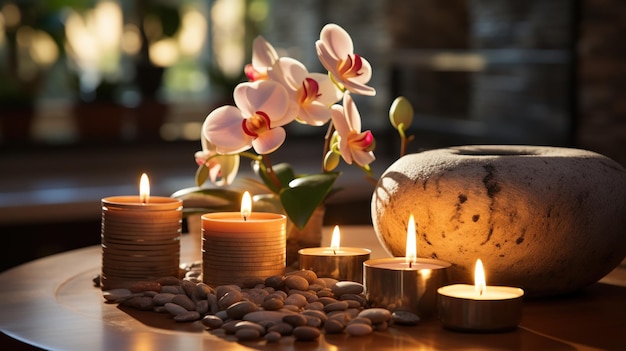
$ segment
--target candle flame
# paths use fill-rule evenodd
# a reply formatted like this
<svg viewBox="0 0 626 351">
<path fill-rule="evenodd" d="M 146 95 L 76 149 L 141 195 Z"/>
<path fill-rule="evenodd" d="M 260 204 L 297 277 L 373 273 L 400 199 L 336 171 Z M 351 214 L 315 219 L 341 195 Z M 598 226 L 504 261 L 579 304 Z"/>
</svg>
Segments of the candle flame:
<svg viewBox="0 0 626 351">
<path fill-rule="evenodd" d="M 486 282 L 484 270 L 482 262 L 480 259 L 477 259 L 475 267 L 475 291 L 480 295 L 481 295 L 485 292 L 486 288 Z"/>
<path fill-rule="evenodd" d="M 140 192 L 140 199 L 141 203 L 146 203 L 149 201 L 150 193 L 150 186 L 148 177 L 144 172 L 141 176 L 140 180 L 140 184 L 139 188 Z"/>
<path fill-rule="evenodd" d="M 250 216 L 252 208 L 252 203 L 250 193 L 247 191 L 245 191 L 242 198 L 241 207 L 241 214 L 244 221 Z"/>
<path fill-rule="evenodd" d="M 338 226 L 336 225 L 334 228 L 331 241 L 331 245 L 330 246 L 334 253 L 340 248 L 340 231 Z"/>
<path fill-rule="evenodd" d="M 406 247 L 405 262 L 412 266 L 412 262 L 416 262 L 417 255 L 416 242 L 416 235 L 415 222 L 412 213 L 409 218 L 407 232 Z"/>
</svg>

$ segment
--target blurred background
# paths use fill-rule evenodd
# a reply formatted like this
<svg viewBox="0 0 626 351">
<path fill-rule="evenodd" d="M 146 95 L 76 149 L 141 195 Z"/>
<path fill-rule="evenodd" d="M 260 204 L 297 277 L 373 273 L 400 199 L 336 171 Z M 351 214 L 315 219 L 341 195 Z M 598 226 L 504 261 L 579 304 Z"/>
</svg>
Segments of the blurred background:
<svg viewBox="0 0 626 351">
<path fill-rule="evenodd" d="M 397 156 L 398 140 L 388 122 L 387 111 L 395 96 L 405 95 L 415 107 L 415 120 L 410 132 L 416 136 L 408 151 L 467 144 L 527 144 L 577 147 L 593 150 L 626 165 L 626 43 L 622 36 L 626 28 L 626 3 L 619 0 L 345 0 L 204 0 L 0 0 L 0 235 L 12 245 L 2 245 L 0 270 L 49 254 L 100 243 L 100 199 L 107 196 L 137 194 L 139 175 L 146 171 L 151 178 L 153 195 L 167 196 L 181 188 L 193 186 L 196 167 L 192 153 L 200 149 L 199 130 L 206 115 L 215 107 L 231 102 L 233 86 L 244 80 L 243 66 L 250 61 L 252 39 L 262 34 L 282 55 L 297 58 L 311 71 L 324 72 L 316 56 L 314 43 L 325 23 L 335 22 L 351 33 L 357 52 L 370 61 L 374 71 L 370 85 L 377 89 L 377 96 L 356 99 L 366 129 L 371 129 L 377 140 L 375 174 L 380 174 Z M 290 126 L 287 143 L 273 158 L 319 169 L 323 128 Z M 356 188 L 330 201 L 325 220 L 330 224 L 368 224 L 371 187 Z M 359 174 L 346 169 L 342 181 L 349 183 Z"/>
</svg>

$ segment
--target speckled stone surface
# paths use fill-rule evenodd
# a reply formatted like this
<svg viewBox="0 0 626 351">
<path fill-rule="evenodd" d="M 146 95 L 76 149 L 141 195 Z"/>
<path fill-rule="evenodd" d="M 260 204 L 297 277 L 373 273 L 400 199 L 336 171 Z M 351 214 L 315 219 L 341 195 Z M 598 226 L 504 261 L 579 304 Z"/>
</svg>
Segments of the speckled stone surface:
<svg viewBox="0 0 626 351">
<path fill-rule="evenodd" d="M 435 258 L 452 263 L 451 282 L 473 283 L 473 270 L 476 259 L 480 258 L 484 263 L 488 285 L 504 285 L 522 287 L 528 296 L 548 296 L 572 292 L 597 281 L 618 265 L 626 255 L 626 170 L 616 162 L 600 154 L 580 149 L 530 146 L 482 146 L 478 145 L 438 149 L 404 156 L 391 165 L 380 178 L 372 198 L 372 221 L 379 240 L 388 252 L 395 256 L 405 256 L 406 230 L 409 215 L 413 213 L 416 223 L 418 256 Z"/>
</svg>

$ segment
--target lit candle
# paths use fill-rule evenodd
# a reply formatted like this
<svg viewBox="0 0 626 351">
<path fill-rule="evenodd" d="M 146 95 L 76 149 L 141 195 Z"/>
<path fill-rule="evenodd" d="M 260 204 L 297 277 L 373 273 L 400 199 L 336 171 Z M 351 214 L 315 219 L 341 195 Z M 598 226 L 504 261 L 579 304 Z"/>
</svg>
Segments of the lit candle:
<svg viewBox="0 0 626 351">
<path fill-rule="evenodd" d="M 103 256 L 102 261 L 101 288 L 105 290 L 129 286 L 136 281 L 149 280 L 167 276 L 177 276 L 180 262 L 180 243 L 182 216 L 182 200 L 166 197 L 150 196 L 149 181 L 147 175 L 143 174 L 140 181 L 139 190 L 139 196 L 115 196 L 102 199 L 101 243 Z"/>
<path fill-rule="evenodd" d="M 209 213 L 202 215 L 202 259 L 203 281 L 212 286 L 232 284 L 240 284 L 251 279 L 263 279 L 271 275 L 284 274 L 286 254 L 285 248 L 286 242 L 286 217 L 280 214 L 257 212 L 252 212 L 252 203 L 249 193 L 245 192 L 242 198 L 241 212 L 229 212 Z"/>
<path fill-rule="evenodd" d="M 435 314 L 437 297 L 436 292 L 447 280 L 447 269 L 451 264 L 437 259 L 417 258 L 415 225 L 413 215 L 409 219 L 407 230 L 407 240 L 405 257 L 395 257 L 369 260 L 364 263 L 364 282 L 366 297 L 371 306 L 386 308 L 390 310 L 405 310 L 413 312 L 423 318 L 429 318 Z"/>
<path fill-rule="evenodd" d="M 516 328 L 521 319 L 523 297 L 524 293 L 522 289 L 514 287 L 498 286 L 487 286 L 482 261 L 478 259 L 475 266 L 474 285 L 464 284 L 457 284 L 446 286 L 438 289 L 439 301 L 439 318 L 444 326 L 453 330 L 490 332 L 510 330 Z"/>
<path fill-rule="evenodd" d="M 303 248 L 298 251 L 299 257 L 299 268 L 314 271 L 318 277 L 330 277 L 341 281 L 346 280 L 363 283 L 363 263 L 369 259 L 371 251 L 365 248 L 345 247 L 340 247 L 340 231 L 338 226 L 334 226 L 330 247 Z"/>
</svg>

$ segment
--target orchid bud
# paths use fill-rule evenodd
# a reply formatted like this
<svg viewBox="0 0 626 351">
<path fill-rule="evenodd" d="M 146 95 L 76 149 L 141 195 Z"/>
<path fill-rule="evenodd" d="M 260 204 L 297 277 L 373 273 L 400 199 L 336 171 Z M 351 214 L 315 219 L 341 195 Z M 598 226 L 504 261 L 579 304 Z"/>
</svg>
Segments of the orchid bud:
<svg viewBox="0 0 626 351">
<path fill-rule="evenodd" d="M 404 97 L 400 96 L 395 99 L 392 104 L 389 111 L 389 117 L 392 124 L 394 128 L 398 129 L 400 125 L 403 125 L 404 129 L 407 129 L 410 124 L 412 123 L 414 112 L 413 108 L 410 102 Z"/>
<path fill-rule="evenodd" d="M 324 171 L 331 171 L 335 169 L 339 164 L 340 160 L 340 154 L 330 151 L 325 155 L 323 165 L 324 167 Z"/>
</svg>

